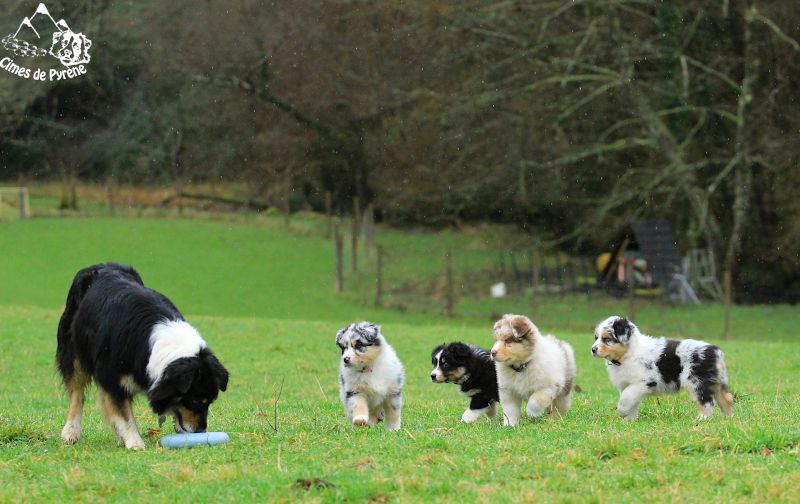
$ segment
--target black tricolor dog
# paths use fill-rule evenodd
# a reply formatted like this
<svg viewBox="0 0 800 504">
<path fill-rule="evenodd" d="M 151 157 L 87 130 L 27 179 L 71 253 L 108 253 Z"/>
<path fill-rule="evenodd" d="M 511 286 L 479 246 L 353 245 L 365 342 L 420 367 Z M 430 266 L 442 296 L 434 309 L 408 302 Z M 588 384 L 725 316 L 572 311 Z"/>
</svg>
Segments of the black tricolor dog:
<svg viewBox="0 0 800 504">
<path fill-rule="evenodd" d="M 461 393 L 471 398 L 469 408 L 462 414 L 462 422 L 471 423 L 479 419 L 482 414 L 486 414 L 489 419 L 494 419 L 496 412 L 496 403 L 498 399 L 498 390 L 495 364 L 488 350 L 458 342 L 439 345 L 432 352 L 432 363 L 434 368 L 430 375 L 433 382 L 440 383 L 454 383 L 459 385 Z"/>
<path fill-rule="evenodd" d="M 67 443 L 75 443 L 81 436 L 81 420 L 85 397 L 85 389 L 93 380 L 98 389 L 101 408 L 120 442 L 130 449 L 145 449 L 132 410 L 132 397 L 139 392 L 146 392 L 152 410 L 159 415 L 172 414 L 176 432 L 205 432 L 207 424 L 208 407 L 228 385 L 228 372 L 213 354 L 197 331 L 187 323 L 172 302 L 160 293 L 145 287 L 139 274 L 131 267 L 113 263 L 90 266 L 77 272 L 68 294 L 65 310 L 59 322 L 56 362 L 69 396 L 69 410 L 61 438 Z"/>
</svg>

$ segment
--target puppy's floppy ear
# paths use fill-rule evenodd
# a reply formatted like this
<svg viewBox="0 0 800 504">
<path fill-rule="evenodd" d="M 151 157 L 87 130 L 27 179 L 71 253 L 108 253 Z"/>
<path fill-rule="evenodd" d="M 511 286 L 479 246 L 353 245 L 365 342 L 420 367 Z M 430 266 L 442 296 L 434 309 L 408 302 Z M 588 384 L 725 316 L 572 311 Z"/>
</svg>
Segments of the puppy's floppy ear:
<svg viewBox="0 0 800 504">
<path fill-rule="evenodd" d="M 431 355 L 432 358 L 440 351 L 446 346 L 446 343 L 443 343 L 439 345 L 432 350 Z"/>
<path fill-rule="evenodd" d="M 229 378 L 229 374 L 225 367 L 221 363 L 214 355 L 209 353 L 204 359 L 207 365 L 214 377 L 220 390 L 224 392 L 227 388 Z"/>
<path fill-rule="evenodd" d="M 620 317 L 613 323 L 612 328 L 614 332 L 615 337 L 620 343 L 624 344 L 628 343 L 633 332 L 633 324 L 625 318 Z"/>
<path fill-rule="evenodd" d="M 514 316 L 510 322 L 511 327 L 515 337 L 521 338 L 527 335 L 531 332 L 533 328 L 533 324 L 527 317 L 521 316 Z"/>
<path fill-rule="evenodd" d="M 352 324 L 349 325 L 339 330 L 336 335 L 335 340 L 335 344 L 339 347 L 344 334 L 354 325 Z"/>
<path fill-rule="evenodd" d="M 460 359 L 464 359 L 468 357 L 471 353 L 471 349 L 465 344 L 458 342 L 451 345 L 450 350 L 454 356 Z"/>
<path fill-rule="evenodd" d="M 372 323 L 367 321 L 363 321 L 356 326 L 357 331 L 367 342 L 372 343 L 376 342 L 378 339 L 380 328 L 378 325 Z"/>
</svg>

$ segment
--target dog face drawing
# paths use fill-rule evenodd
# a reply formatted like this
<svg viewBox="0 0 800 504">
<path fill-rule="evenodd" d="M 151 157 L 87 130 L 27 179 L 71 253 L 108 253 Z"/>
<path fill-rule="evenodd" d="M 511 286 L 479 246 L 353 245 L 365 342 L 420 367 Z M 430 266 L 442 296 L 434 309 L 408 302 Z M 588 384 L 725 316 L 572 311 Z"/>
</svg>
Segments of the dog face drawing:
<svg viewBox="0 0 800 504">
<path fill-rule="evenodd" d="M 61 32 L 57 31 L 53 33 L 53 39 L 49 54 L 60 60 L 63 65 L 67 66 L 71 66 L 88 63 L 91 58 L 88 52 L 92 45 L 91 40 L 81 33 L 75 33 L 69 30 Z"/>
</svg>

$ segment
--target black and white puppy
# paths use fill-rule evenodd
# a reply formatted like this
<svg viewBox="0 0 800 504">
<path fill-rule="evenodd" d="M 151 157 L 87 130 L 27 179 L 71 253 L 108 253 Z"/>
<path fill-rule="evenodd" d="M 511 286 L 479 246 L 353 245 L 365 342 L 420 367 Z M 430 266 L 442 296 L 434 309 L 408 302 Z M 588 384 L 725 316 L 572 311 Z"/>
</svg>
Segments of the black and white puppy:
<svg viewBox="0 0 800 504">
<path fill-rule="evenodd" d="M 140 275 L 131 267 L 113 263 L 90 266 L 77 272 L 67 297 L 66 307 L 59 324 L 56 363 L 69 396 L 69 411 L 60 437 L 67 443 L 74 443 L 81 437 L 81 421 L 85 398 L 85 389 L 93 380 L 97 386 L 101 407 L 119 442 L 127 448 L 139 450 L 145 448 L 132 411 L 132 400 L 135 393 L 146 392 L 152 410 L 159 415 L 173 415 L 176 432 L 202 432 L 206 430 L 209 405 L 227 388 L 229 373 L 213 354 L 196 329 L 186 322 L 179 311 L 165 296 L 144 286 Z"/>
<path fill-rule="evenodd" d="M 593 356 L 607 359 L 607 370 L 612 383 L 621 392 L 617 410 L 624 420 L 635 420 L 641 403 L 646 396 L 675 393 L 682 389 L 686 390 L 693 401 L 697 403 L 701 420 L 713 415 L 713 405 L 715 401 L 725 416 L 732 416 L 733 395 L 729 392 L 727 371 L 723 353 L 718 347 L 703 341 L 654 338 L 641 333 L 635 324 L 619 316 L 612 316 L 596 325 L 592 350 Z"/>
<path fill-rule="evenodd" d="M 335 341 L 342 353 L 339 376 L 341 400 L 348 418 L 354 426 L 374 426 L 385 417 L 387 430 L 396 431 L 401 425 L 402 393 L 404 382 L 404 370 L 393 348 L 387 343 L 378 326 L 369 322 L 364 321 L 357 324 L 350 324 L 337 332 Z"/>
<path fill-rule="evenodd" d="M 497 375 L 495 365 L 488 350 L 458 342 L 453 342 L 436 346 L 431 355 L 434 368 L 430 375 L 432 381 L 436 383 L 453 383 L 459 385 L 461 393 L 471 398 L 469 406 L 463 413 L 461 421 L 465 423 L 473 423 L 485 414 L 491 421 L 495 418 L 498 399 Z"/>
</svg>

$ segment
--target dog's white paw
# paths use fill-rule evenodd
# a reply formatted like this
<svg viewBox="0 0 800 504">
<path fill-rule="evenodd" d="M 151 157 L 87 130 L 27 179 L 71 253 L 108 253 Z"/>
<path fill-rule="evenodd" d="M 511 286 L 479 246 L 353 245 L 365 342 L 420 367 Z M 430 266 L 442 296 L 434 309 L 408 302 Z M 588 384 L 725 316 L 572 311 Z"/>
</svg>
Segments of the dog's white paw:
<svg viewBox="0 0 800 504">
<path fill-rule="evenodd" d="M 67 422 L 64 426 L 61 433 L 61 437 L 63 441 L 67 444 L 73 444 L 79 440 L 81 435 L 81 430 L 80 426 L 76 425 L 71 422 Z"/>
<path fill-rule="evenodd" d="M 519 422 L 518 418 L 517 420 L 512 420 L 505 416 L 504 418 L 503 425 L 507 427 L 516 427 Z"/>
<path fill-rule="evenodd" d="M 369 417 L 365 415 L 359 415 L 354 417 L 353 416 L 352 423 L 354 426 L 369 426 Z"/>
<path fill-rule="evenodd" d="M 141 437 L 136 438 L 130 438 L 125 441 L 125 447 L 128 449 L 138 451 L 146 449 L 145 444 Z"/>
<path fill-rule="evenodd" d="M 386 425 L 386 429 L 389 431 L 395 431 L 399 430 L 401 426 L 399 422 L 397 423 L 392 424 L 388 423 Z"/>
<path fill-rule="evenodd" d="M 462 422 L 467 424 L 472 423 L 479 419 L 481 415 L 481 410 L 466 409 L 462 415 L 461 420 Z"/>
</svg>

